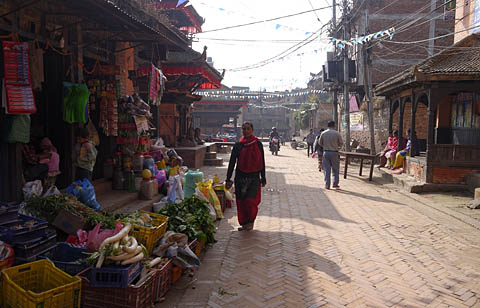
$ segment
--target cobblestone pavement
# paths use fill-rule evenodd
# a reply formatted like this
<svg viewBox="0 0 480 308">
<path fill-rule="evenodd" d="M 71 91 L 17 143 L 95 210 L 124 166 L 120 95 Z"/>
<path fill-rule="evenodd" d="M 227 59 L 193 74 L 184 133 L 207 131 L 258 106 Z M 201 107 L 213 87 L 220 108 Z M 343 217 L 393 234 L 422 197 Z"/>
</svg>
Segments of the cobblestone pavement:
<svg viewBox="0 0 480 308">
<path fill-rule="evenodd" d="M 341 179 L 341 191 L 327 191 L 323 189 L 323 177 L 316 168 L 316 160 L 307 157 L 304 150 L 293 150 L 285 145 L 277 158 L 266 151 L 268 185 L 262 190 L 262 201 L 254 232 L 238 232 L 235 209 L 230 209 L 221 223 L 217 235 L 218 243 L 206 252 L 200 269 L 194 278 L 184 276 L 167 295 L 167 300 L 156 307 L 293 307 L 297 308 L 336 307 L 480 307 L 480 234 L 478 222 L 460 213 L 453 213 L 448 209 L 438 209 L 439 205 L 419 196 L 403 194 L 382 183 L 377 177 L 373 183 L 355 175 L 355 169 L 350 170 L 348 180 Z M 217 173 L 224 177 L 226 166 L 219 168 L 204 168 L 207 174 Z"/>
</svg>

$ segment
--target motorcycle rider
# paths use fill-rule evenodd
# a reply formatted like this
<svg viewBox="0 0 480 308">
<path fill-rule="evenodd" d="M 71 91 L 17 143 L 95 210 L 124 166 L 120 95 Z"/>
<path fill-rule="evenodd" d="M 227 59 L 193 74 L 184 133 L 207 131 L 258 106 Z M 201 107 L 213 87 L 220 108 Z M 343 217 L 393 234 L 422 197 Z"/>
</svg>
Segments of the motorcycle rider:
<svg viewBox="0 0 480 308">
<path fill-rule="evenodd" d="M 279 134 L 276 129 L 276 127 L 272 127 L 272 131 L 270 132 L 269 143 L 269 147 L 271 151 L 272 141 L 273 137 L 277 137 L 279 141 L 280 139 L 280 138 Z M 280 144 L 278 144 L 279 150 L 280 148 Z"/>
</svg>

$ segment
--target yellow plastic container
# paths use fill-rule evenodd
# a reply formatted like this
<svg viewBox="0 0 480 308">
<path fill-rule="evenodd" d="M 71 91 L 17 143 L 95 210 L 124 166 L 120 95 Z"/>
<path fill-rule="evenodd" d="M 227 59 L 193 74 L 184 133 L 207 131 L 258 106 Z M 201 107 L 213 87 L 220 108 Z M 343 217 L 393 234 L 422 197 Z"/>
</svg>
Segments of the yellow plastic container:
<svg viewBox="0 0 480 308">
<path fill-rule="evenodd" d="M 139 211 L 140 214 L 147 213 L 152 219 L 152 227 L 147 227 L 139 225 L 134 224 L 131 229 L 130 235 L 135 237 L 139 243 L 143 244 L 146 248 L 150 255 L 155 247 L 155 246 L 165 233 L 167 228 L 168 217 L 158 214 L 145 211 Z"/>
<path fill-rule="evenodd" d="M 80 308 L 81 296 L 81 279 L 78 277 L 72 277 L 54 266 L 53 262 L 46 260 L 42 260 L 2 270 L 2 278 L 3 308 Z"/>
</svg>

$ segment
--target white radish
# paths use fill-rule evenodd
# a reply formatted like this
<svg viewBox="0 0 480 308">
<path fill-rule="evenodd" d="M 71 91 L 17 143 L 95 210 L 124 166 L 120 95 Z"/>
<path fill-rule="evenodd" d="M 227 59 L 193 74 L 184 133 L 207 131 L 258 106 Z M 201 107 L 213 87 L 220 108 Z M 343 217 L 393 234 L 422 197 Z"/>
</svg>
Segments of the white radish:
<svg viewBox="0 0 480 308">
<path fill-rule="evenodd" d="M 141 261 L 142 259 L 143 261 L 144 256 L 143 251 L 135 256 L 126 260 L 122 261 L 121 265 L 126 265 Z"/>
<path fill-rule="evenodd" d="M 147 213 L 143 213 L 140 218 L 142 220 L 146 223 L 144 224 L 150 224 L 152 222 L 152 218 Z"/>
<path fill-rule="evenodd" d="M 132 253 L 125 253 L 121 254 L 118 256 L 111 256 L 107 258 L 114 261 L 119 261 L 126 260 L 135 256 L 141 252 L 142 252 L 142 248 L 141 246 L 137 246 L 136 250 Z"/>
<path fill-rule="evenodd" d="M 103 249 L 108 244 L 116 242 L 122 239 L 126 236 L 128 236 L 128 232 L 129 233 L 131 228 L 131 224 L 130 223 L 126 223 L 126 224 L 120 231 L 120 232 L 113 236 L 105 239 L 101 244 L 99 248 L 99 250 Z"/>
<path fill-rule="evenodd" d="M 129 253 L 133 253 L 137 248 L 138 247 L 138 243 L 136 239 L 134 237 L 130 237 L 131 245 L 130 243 L 125 246 L 124 250 Z"/>
<path fill-rule="evenodd" d="M 161 262 L 162 260 L 162 258 L 160 257 L 158 257 L 154 259 L 147 264 L 146 267 L 151 268 L 155 266 Z"/>
<path fill-rule="evenodd" d="M 97 261 L 96 268 L 101 268 L 102 265 L 105 259 L 104 251 L 102 251 Z"/>
</svg>

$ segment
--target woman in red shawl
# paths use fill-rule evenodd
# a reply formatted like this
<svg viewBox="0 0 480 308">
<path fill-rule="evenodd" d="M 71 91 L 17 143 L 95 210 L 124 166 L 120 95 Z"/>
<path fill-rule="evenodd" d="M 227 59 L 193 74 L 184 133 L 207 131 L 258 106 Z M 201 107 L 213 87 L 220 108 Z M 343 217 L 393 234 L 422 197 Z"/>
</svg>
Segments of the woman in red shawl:
<svg viewBox="0 0 480 308">
<path fill-rule="evenodd" d="M 253 134 L 253 125 L 249 122 L 245 122 L 242 126 L 243 137 L 234 145 L 230 159 L 227 173 L 226 188 L 229 189 L 233 184 L 231 178 L 236 164 L 234 183 L 235 181 L 235 190 L 238 218 L 241 227 L 238 228 L 239 231 L 249 231 L 253 229 L 254 224 L 258 211 L 258 206 L 261 201 L 261 187 L 266 186 L 264 152 L 262 143 Z"/>
</svg>

